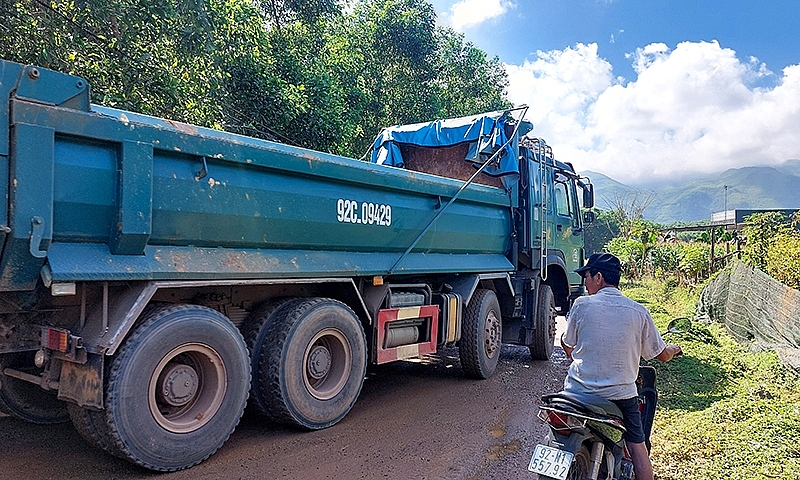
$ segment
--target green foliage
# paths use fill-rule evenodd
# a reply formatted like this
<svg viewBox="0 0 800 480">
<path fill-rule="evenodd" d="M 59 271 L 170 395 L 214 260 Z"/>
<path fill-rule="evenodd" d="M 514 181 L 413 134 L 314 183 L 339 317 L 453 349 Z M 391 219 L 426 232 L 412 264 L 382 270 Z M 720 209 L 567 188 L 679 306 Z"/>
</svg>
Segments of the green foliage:
<svg viewBox="0 0 800 480">
<path fill-rule="evenodd" d="M 692 278 L 695 282 L 699 282 L 702 278 L 707 278 L 708 273 L 708 264 L 710 253 L 710 246 L 704 243 L 692 242 L 694 243 L 683 243 L 679 244 L 681 251 L 679 260 L 678 271 L 686 278 Z"/>
<path fill-rule="evenodd" d="M 767 271 L 772 277 L 793 288 L 800 288 L 800 234 L 784 232 L 777 235 L 772 241 L 769 249 L 767 253 Z"/>
<path fill-rule="evenodd" d="M 335 0 L 258 0 L 254 2 L 265 17 L 271 20 L 272 24 L 278 29 L 287 24 L 298 21 L 307 24 L 314 23 L 320 19 L 340 12 L 339 8 Z"/>
<path fill-rule="evenodd" d="M 671 243 L 659 243 L 651 248 L 650 257 L 654 271 L 652 272 L 658 277 L 662 277 L 670 273 L 678 272 L 682 260 L 684 256 L 684 248 L 683 244 Z"/>
<path fill-rule="evenodd" d="M 697 284 L 709 276 L 708 261 L 710 254 L 710 235 L 695 235 L 684 240 L 663 237 L 660 224 L 640 218 L 642 209 L 635 199 L 627 203 L 621 202 L 616 209 L 599 213 L 596 229 L 587 233 L 587 243 L 610 237 L 612 232 L 617 236 L 605 242 L 604 250 L 619 257 L 623 268 L 623 275 L 636 280 L 648 275 L 664 279 L 670 278 L 682 284 Z M 725 238 L 720 231 L 714 238 Z M 587 246 L 587 252 L 596 252 Z"/>
<path fill-rule="evenodd" d="M 800 288 L 800 231 L 797 227 L 800 222 L 800 212 L 795 212 L 791 218 L 779 212 L 767 212 L 750 215 L 746 219 L 746 225 L 743 230 L 745 241 L 742 258 L 747 264 L 760 269 L 787 285 L 794 288 Z"/>
<path fill-rule="evenodd" d="M 742 232 L 746 242 L 743 248 L 743 260 L 750 265 L 765 270 L 767 263 L 767 254 L 772 241 L 775 236 L 788 228 L 788 218 L 783 214 L 779 212 L 766 212 L 750 215 L 745 220 L 746 224 Z"/>
<path fill-rule="evenodd" d="M 606 244 L 620 234 L 620 229 L 617 216 L 614 211 L 605 210 L 594 208 L 596 216 L 595 222 L 585 226 L 585 248 L 587 257 L 594 253 L 602 253 Z"/>
<path fill-rule="evenodd" d="M 343 71 L 342 84 L 358 86 L 358 94 L 350 96 L 347 113 L 358 128 L 338 153 L 358 157 L 369 147 L 379 131 L 386 126 L 427 121 L 432 119 L 464 116 L 486 111 L 502 109 L 511 106 L 505 98 L 507 79 L 505 71 L 498 59 L 487 60 L 485 53 L 464 40 L 463 35 L 436 25 L 435 9 L 426 0 L 362 0 L 355 3 L 354 13 L 332 27 L 332 44 L 336 46 L 339 58 L 353 63 Z"/>
<path fill-rule="evenodd" d="M 197 0 L 156 2 L 152 0 L 60 0 L 49 2 L 34 0 L 0 0 L 0 57 L 26 64 L 34 64 L 85 77 L 92 84 L 92 101 L 96 103 L 359 158 L 384 126 L 472 114 L 509 107 L 505 94 L 507 79 L 503 65 L 466 41 L 462 35 L 436 25 L 435 9 L 427 0 L 358 0 L 349 3 L 346 12 L 337 0 Z"/>
<path fill-rule="evenodd" d="M 706 325 L 695 322 L 689 332 L 666 337 L 666 341 L 680 344 L 685 355 L 668 363 L 652 362 L 658 372 L 659 403 L 652 435 L 652 456 L 656 476 L 663 480 L 794 479 L 800 478 L 800 412 L 797 405 L 800 400 L 800 379 L 783 365 L 774 352 L 752 352 L 736 343 L 719 324 Z M 690 289 L 683 287 L 674 288 L 663 282 L 647 280 L 623 285 L 624 293 L 646 305 L 652 311 L 658 327 L 663 331 L 671 318 L 691 315 L 697 298 Z"/>
<path fill-rule="evenodd" d="M 698 279 L 700 272 L 693 269 L 694 264 L 685 262 L 687 256 L 692 250 L 684 243 L 664 243 L 660 237 L 660 227 L 653 222 L 640 219 L 629 221 L 624 221 L 620 229 L 620 235 L 607 243 L 605 249 L 620 258 L 624 275 L 637 279 L 641 278 L 647 274 L 660 276 L 679 275 L 684 279 Z"/>
<path fill-rule="evenodd" d="M 510 107 L 511 105 L 505 98 L 508 81 L 505 69 L 498 56 L 487 58 L 486 53 L 464 39 L 464 34 L 456 32 L 449 28 L 438 28 L 436 34 L 437 45 L 436 60 L 436 76 L 432 82 L 432 86 L 441 116 L 446 118 L 463 116 L 476 112 L 491 111 Z"/>
<path fill-rule="evenodd" d="M 624 276 L 634 278 L 641 278 L 640 271 L 638 267 L 639 263 L 643 258 L 645 253 L 645 246 L 639 240 L 621 237 L 616 237 L 609 242 L 606 246 L 606 250 L 619 258 L 622 266 Z"/>
<path fill-rule="evenodd" d="M 675 278 L 682 284 L 696 284 L 708 277 L 708 261 L 710 253 L 710 246 L 704 243 L 696 242 L 666 242 L 660 241 L 648 245 L 636 239 L 625 239 L 618 237 L 607 244 L 606 249 L 620 258 L 623 265 L 623 273 L 635 279 L 648 274 L 660 278 Z"/>
<path fill-rule="evenodd" d="M 624 277 L 636 280 L 649 276 L 665 279 L 684 285 L 699 283 L 708 277 L 711 246 L 709 233 L 667 237 L 663 236 L 661 226 L 651 221 L 643 220 L 642 214 L 649 200 L 636 194 L 618 197 L 615 202 L 616 207 L 607 211 L 599 211 L 596 222 L 586 230 L 586 254 L 596 253 L 602 249 L 617 256 L 621 261 Z M 715 242 L 730 239 L 730 235 L 725 234 L 720 230 L 715 236 Z"/>
</svg>

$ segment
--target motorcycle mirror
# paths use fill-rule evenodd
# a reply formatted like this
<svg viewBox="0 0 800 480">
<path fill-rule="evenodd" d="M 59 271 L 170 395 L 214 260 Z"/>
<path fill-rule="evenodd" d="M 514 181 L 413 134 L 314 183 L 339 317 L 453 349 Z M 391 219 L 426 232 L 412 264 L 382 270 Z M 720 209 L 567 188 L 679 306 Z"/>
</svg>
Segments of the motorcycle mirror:
<svg viewBox="0 0 800 480">
<path fill-rule="evenodd" d="M 667 330 L 664 334 L 669 333 L 676 334 L 688 332 L 691 328 L 691 320 L 687 317 L 680 317 L 672 320 L 668 325 Z"/>
</svg>

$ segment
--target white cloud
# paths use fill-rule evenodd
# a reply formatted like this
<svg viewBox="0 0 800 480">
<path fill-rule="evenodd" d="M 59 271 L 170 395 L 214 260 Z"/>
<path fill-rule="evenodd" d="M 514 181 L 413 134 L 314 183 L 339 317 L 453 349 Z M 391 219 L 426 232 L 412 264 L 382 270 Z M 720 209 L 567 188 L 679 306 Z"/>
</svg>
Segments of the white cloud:
<svg viewBox="0 0 800 480">
<path fill-rule="evenodd" d="M 659 43 L 649 45 L 629 55 L 637 75 L 636 81 L 626 82 L 613 78 L 611 64 L 598 56 L 596 43 L 547 52 L 537 52 L 537 58 L 522 65 L 507 65 L 510 80 L 509 97 L 514 103 L 531 105 L 528 116 L 536 125 L 535 133 L 554 147 L 558 159 L 573 162 L 578 170 L 593 170 L 632 184 L 720 171 L 734 167 L 777 164 L 791 158 L 800 158 L 800 65 L 785 67 L 772 88 L 754 88 L 754 81 L 774 74 L 754 57 L 743 64 L 731 49 L 722 48 L 717 42 L 684 42 L 671 49 Z"/>
<path fill-rule="evenodd" d="M 466 28 L 475 26 L 493 18 L 499 17 L 511 9 L 516 7 L 516 3 L 512 0 L 461 0 L 450 7 L 450 21 L 452 26 L 455 30 L 462 31 Z"/>
</svg>

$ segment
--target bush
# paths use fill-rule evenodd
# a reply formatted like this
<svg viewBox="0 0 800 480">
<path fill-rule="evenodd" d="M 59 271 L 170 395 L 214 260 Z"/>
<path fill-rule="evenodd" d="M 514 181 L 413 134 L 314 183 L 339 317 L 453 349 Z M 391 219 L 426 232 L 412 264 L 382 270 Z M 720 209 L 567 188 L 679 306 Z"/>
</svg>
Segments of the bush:
<svg viewBox="0 0 800 480">
<path fill-rule="evenodd" d="M 788 286 L 794 288 L 800 288 L 800 235 L 794 234 L 780 233 L 772 241 L 769 246 L 766 257 L 767 273 L 776 279 Z"/>
<path fill-rule="evenodd" d="M 649 246 L 637 239 L 625 239 L 621 237 L 617 237 L 606 244 L 606 250 L 620 258 L 623 270 L 623 275 L 632 279 L 639 279 L 648 274 L 661 279 L 676 278 L 680 284 L 696 284 L 708 278 L 708 260 L 710 253 L 710 246 L 704 243 L 696 242 L 661 242 Z"/>
<path fill-rule="evenodd" d="M 745 220 L 745 226 L 742 232 L 745 240 L 745 244 L 742 250 L 743 254 L 742 258 L 744 262 L 756 268 L 767 271 L 767 262 L 768 252 L 774 239 L 779 233 L 786 232 L 789 228 L 789 219 L 785 214 L 778 212 L 766 212 L 764 213 L 758 213 L 748 216 Z"/>
<path fill-rule="evenodd" d="M 708 277 L 708 261 L 710 254 L 710 245 L 696 242 L 683 244 L 683 250 L 678 269 L 685 279 L 691 279 L 697 283 Z"/>
<path fill-rule="evenodd" d="M 621 263 L 623 275 L 632 278 L 641 278 L 641 272 L 637 261 L 643 257 L 645 248 L 641 242 L 633 239 L 626 239 L 622 237 L 616 237 L 606 244 L 606 251 L 618 257 Z"/>
<path fill-rule="evenodd" d="M 743 231 L 745 242 L 743 249 L 743 261 L 753 267 L 761 269 L 774 278 L 793 288 L 800 288 L 800 232 L 797 227 L 800 222 L 800 212 L 795 212 L 791 218 L 781 212 L 767 212 L 750 215 L 746 219 L 746 225 Z"/>
<path fill-rule="evenodd" d="M 733 339 L 721 324 L 694 322 L 688 332 L 668 336 L 666 340 L 680 345 L 685 353 L 682 357 L 665 364 L 657 361 L 648 362 L 657 368 L 659 397 L 652 437 L 653 446 L 652 457 L 657 478 L 668 480 L 800 479 L 800 453 L 797 447 L 800 442 L 800 378 L 781 363 L 775 352 L 753 352 Z M 671 286 L 668 282 L 648 279 L 635 283 L 627 283 L 623 288 L 623 294 L 646 305 L 652 313 L 658 328 L 663 331 L 671 318 L 692 315 L 697 296 L 690 288 Z"/>
</svg>

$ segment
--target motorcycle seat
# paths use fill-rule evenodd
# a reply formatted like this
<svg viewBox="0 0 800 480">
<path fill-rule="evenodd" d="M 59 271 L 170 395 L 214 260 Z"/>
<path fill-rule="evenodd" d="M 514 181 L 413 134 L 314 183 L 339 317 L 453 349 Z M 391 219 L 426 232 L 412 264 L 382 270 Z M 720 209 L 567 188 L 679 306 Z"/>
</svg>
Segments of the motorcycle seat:
<svg viewBox="0 0 800 480">
<path fill-rule="evenodd" d="M 617 405 L 607 399 L 594 395 L 563 391 L 555 393 L 547 394 L 542 397 L 543 401 L 552 406 L 567 406 L 578 411 L 582 411 L 599 415 L 616 417 L 621 420 L 623 418 L 623 414 Z"/>
</svg>

